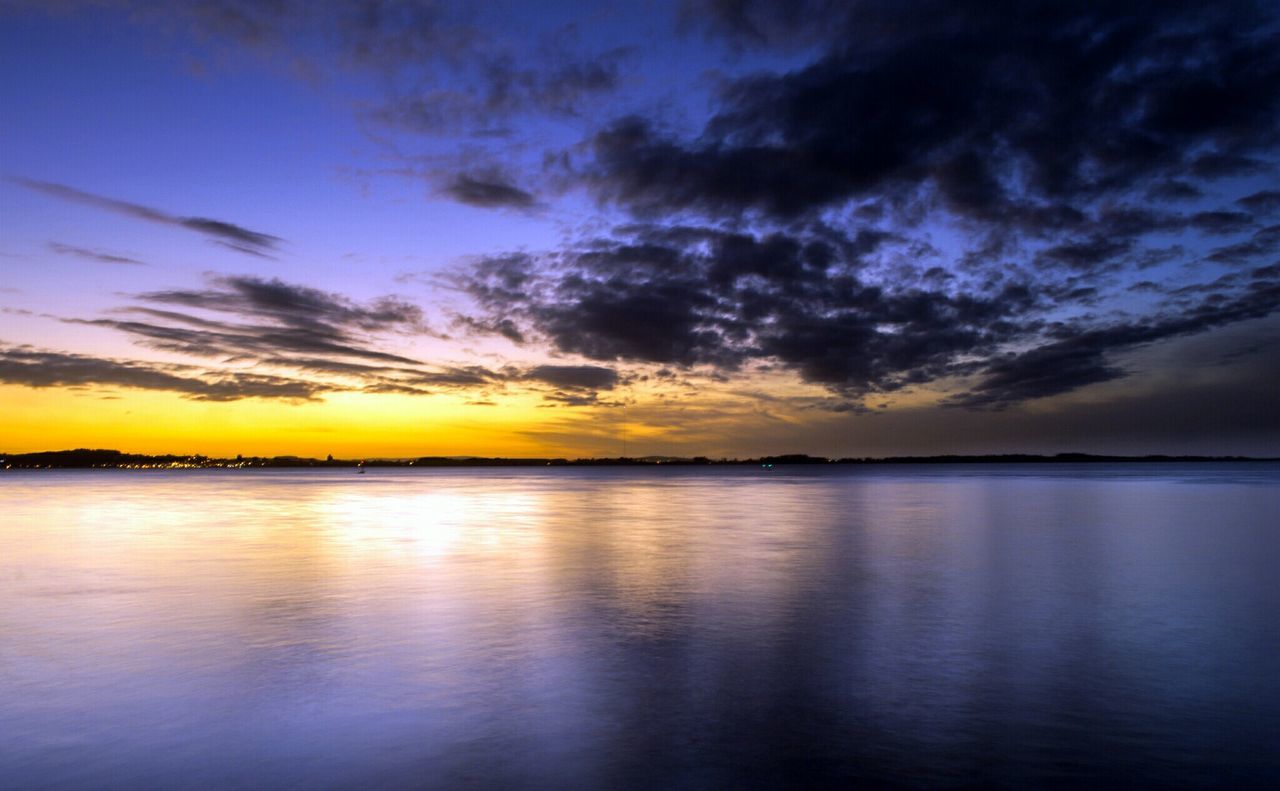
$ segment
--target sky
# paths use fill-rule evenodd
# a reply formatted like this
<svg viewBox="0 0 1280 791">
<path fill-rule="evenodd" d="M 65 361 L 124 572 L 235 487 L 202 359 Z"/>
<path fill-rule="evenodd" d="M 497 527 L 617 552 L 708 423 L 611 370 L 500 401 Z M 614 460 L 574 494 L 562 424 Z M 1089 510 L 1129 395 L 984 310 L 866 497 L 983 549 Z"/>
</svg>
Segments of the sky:
<svg viewBox="0 0 1280 791">
<path fill-rule="evenodd" d="M 1280 455 L 1280 10 L 1273 2 L 1102 2 L 651 0 L 630 3 L 235 0 L 0 0 L 0 298 L 0 451 L 21 452 L 79 447 L 218 455 L 746 456 L 796 452 L 830 457 L 957 453 L 1062 452 Z"/>
</svg>

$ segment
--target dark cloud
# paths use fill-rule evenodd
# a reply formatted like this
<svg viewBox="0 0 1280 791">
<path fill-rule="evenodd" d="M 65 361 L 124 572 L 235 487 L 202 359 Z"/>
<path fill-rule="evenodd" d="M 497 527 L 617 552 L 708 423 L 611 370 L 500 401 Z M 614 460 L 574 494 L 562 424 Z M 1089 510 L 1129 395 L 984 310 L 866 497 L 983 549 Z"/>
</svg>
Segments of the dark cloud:
<svg viewBox="0 0 1280 791">
<path fill-rule="evenodd" d="M 698 30 L 711 37 L 728 39 L 735 47 L 743 49 L 784 48 L 807 46 L 828 42 L 830 38 L 846 29 L 852 5 L 845 0 L 791 0 L 787 2 L 776 0 L 683 0 L 679 15 L 679 23 L 683 28 Z"/>
<path fill-rule="evenodd" d="M 568 392 L 557 391 L 543 395 L 544 401 L 571 407 L 606 405 L 599 398 L 598 394 L 594 392 L 585 393 L 572 391 Z"/>
<path fill-rule="evenodd" d="M 485 109 L 491 112 L 516 112 L 530 108 L 558 115 L 573 116 L 580 112 L 584 99 L 592 95 L 610 92 L 618 86 L 620 62 L 630 54 L 629 48 L 614 49 L 591 56 L 575 55 L 553 45 L 544 47 L 540 62 L 518 64 L 515 57 L 508 54 L 490 59 L 482 69 L 487 87 Z"/>
<path fill-rule="evenodd" d="M 208 358 L 218 358 L 231 361 L 274 357 L 281 354 L 328 355 L 341 359 L 352 358 L 373 361 L 391 365 L 416 364 L 415 360 L 369 347 L 344 334 L 336 334 L 323 329 L 283 328 L 277 326 L 211 322 L 206 324 L 197 318 L 167 311 L 163 322 L 111 319 L 68 319 L 69 322 L 110 328 L 129 334 L 143 346 L 157 350 Z"/>
<path fill-rule="evenodd" d="M 1002 408 L 1022 401 L 1066 393 L 1084 386 L 1120 378 L 1126 375 L 1125 371 L 1108 362 L 1106 352 L 1117 347 L 1106 343 L 1107 336 L 1101 335 L 1039 347 L 1020 354 L 1010 354 L 988 364 L 980 385 L 973 390 L 952 398 L 951 404 L 969 407 Z"/>
<path fill-rule="evenodd" d="M 618 88 L 622 64 L 631 50 L 619 49 L 584 55 L 562 31 L 530 49 L 529 42 L 495 42 L 481 35 L 481 42 L 454 57 L 441 59 L 439 53 L 423 59 L 391 60 L 376 66 L 385 72 L 382 82 L 396 86 L 362 110 L 381 145 L 386 143 L 388 135 L 399 142 L 386 146 L 389 156 L 404 162 L 401 171 L 429 182 L 433 193 L 471 206 L 531 211 L 541 207 L 535 192 L 520 185 L 537 183 L 535 166 L 526 143 L 546 121 L 579 123 Z M 417 137 L 467 137 L 466 149 L 458 149 L 452 142 L 447 152 L 405 153 L 422 145 Z M 486 165 L 477 169 L 477 160 Z"/>
<path fill-rule="evenodd" d="M 335 334 L 343 330 L 423 332 L 425 327 L 421 308 L 400 298 L 387 296 L 362 305 L 344 296 L 305 286 L 249 276 L 211 276 L 208 289 L 155 291 L 137 295 L 140 300 L 271 320 L 286 327 L 313 330 Z"/>
<path fill-rule="evenodd" d="M 537 329 L 549 337 L 554 346 L 561 351 L 596 360 L 632 359 L 649 362 L 689 364 L 722 361 L 733 354 L 715 328 L 717 307 L 713 296 L 686 280 L 633 279 L 624 275 L 610 278 L 567 277 L 557 285 L 555 299 L 542 303 L 526 303 L 525 308 Z"/>
<path fill-rule="evenodd" d="M 538 30 L 534 35 L 500 36 L 492 26 L 481 23 L 484 12 L 469 4 L 426 2 L 418 0 L 362 0 L 356 3 L 308 3 L 295 0 L 184 0 L 166 3 L 135 2 L 135 13 L 161 23 L 185 25 L 213 40 L 229 43 L 286 63 L 289 69 L 310 76 L 372 76 L 384 93 L 363 108 L 364 116 L 388 128 L 431 135 L 464 134 L 476 139 L 511 136 L 517 119 L 578 117 L 594 100 L 617 89 L 622 65 L 631 52 L 623 47 L 588 52 L 573 22 Z M 324 53 L 316 52 L 315 41 L 326 42 Z"/>
<path fill-rule="evenodd" d="M 578 115 L 592 98 L 613 91 L 619 84 L 621 65 L 633 52 L 625 47 L 586 52 L 576 20 L 555 22 L 556 9 L 548 9 L 546 27 L 503 37 L 482 20 L 485 12 L 472 4 L 409 0 L 362 0 L 345 3 L 318 3 L 295 0 L 116 0 L 109 4 L 127 8 L 135 20 L 147 21 L 166 29 L 190 29 L 208 41 L 229 44 L 269 58 L 279 58 L 293 71 L 312 76 L 339 73 L 372 74 L 390 93 L 368 115 L 415 131 L 482 131 L 506 124 L 512 116 L 532 113 L 564 117 Z M 102 4 L 93 0 L 59 2 L 69 10 Z"/>
<path fill-rule="evenodd" d="M 1275 410 L 1275 383 L 1280 380 L 1280 356 L 1261 353 L 1209 372 L 1188 348 L 1193 344 L 1222 349 L 1234 332 L 1225 330 L 1195 340 L 1172 341 L 1159 356 L 1171 355 L 1162 369 L 1152 370 L 1154 361 L 1136 353 L 1126 362 L 1138 375 L 1129 383 L 1106 385 L 1106 398 L 1062 399 L 1045 409 L 974 409 L 898 408 L 881 411 L 873 421 L 855 417 L 847 420 L 814 421 L 791 435 L 797 447 L 819 449 L 832 447 L 832 438 L 842 438 L 857 456 L 952 453 L 1056 453 L 1067 449 L 1093 453 L 1240 454 L 1272 457 L 1280 437 L 1280 410 Z M 1278 326 L 1273 318 L 1253 330 L 1274 338 Z M 769 452 L 768 441 L 760 443 L 758 452 Z"/>
<path fill-rule="evenodd" d="M 192 367 L 96 360 L 73 355 L 51 356 L 65 361 L 46 372 L 57 382 L 70 383 L 79 375 L 85 384 L 138 383 L 131 386 L 173 390 L 208 400 L 230 399 L 236 392 L 267 393 L 273 385 L 283 396 L 312 398 L 329 391 L 356 390 L 367 393 L 419 395 L 472 390 L 484 392 L 513 388 L 541 392 L 548 400 L 577 405 L 597 404 L 597 392 L 612 390 L 624 380 L 615 369 L 592 365 L 552 365 L 489 367 L 477 365 L 432 365 L 378 347 L 377 336 L 388 333 L 411 335 L 428 333 L 420 307 L 393 296 L 361 303 L 344 296 L 278 280 L 243 276 L 208 276 L 206 288 L 157 291 L 135 295 L 144 304 L 118 309 L 113 317 L 63 321 L 113 329 L 126 334 L 146 348 L 194 357 L 216 359 L 225 365 L 288 372 L 289 376 L 242 371 L 214 379 L 207 372 L 195 377 L 186 374 Z M 34 372 L 21 377 L 14 374 L 12 382 L 31 384 L 42 379 Z M 303 397 L 294 395 L 303 386 L 310 388 Z"/>
<path fill-rule="evenodd" d="M 1207 180 L 1215 180 L 1229 177 L 1247 175 L 1265 172 L 1269 167 L 1265 161 L 1255 158 L 1229 153 L 1219 153 L 1215 152 L 1199 156 L 1192 161 L 1190 171 L 1194 175 Z"/>
<path fill-rule="evenodd" d="M 505 180 L 500 174 L 457 174 L 442 191 L 461 203 L 483 208 L 504 208 L 529 209 L 538 205 L 535 197 L 530 193 Z"/>
<path fill-rule="evenodd" d="M 1199 230 L 1212 234 L 1231 234 L 1240 232 L 1249 228 L 1253 225 L 1253 218 L 1251 214 L 1245 212 L 1231 211 L 1206 211 L 1196 213 L 1190 217 L 1191 224 Z"/>
<path fill-rule="evenodd" d="M 232 371 L 209 372 L 190 367 L 117 360 L 65 353 L 38 350 L 27 346 L 0 347 L 0 383 L 39 388 L 50 387 L 103 386 L 168 391 L 196 400 L 213 401 L 230 401 L 251 398 L 265 398 L 295 400 L 311 400 L 320 393 L 335 388 L 313 382 L 248 372 Z"/>
<path fill-rule="evenodd" d="M 483 387 L 502 380 L 500 375 L 481 366 L 463 366 L 446 368 L 442 370 L 421 371 L 409 379 L 410 384 L 431 387 L 441 387 L 462 388 Z"/>
<path fill-rule="evenodd" d="M 402 354 L 385 351 L 376 345 L 375 336 L 390 333 L 411 336 L 428 332 L 420 307 L 392 296 L 361 303 L 344 296 L 282 281 L 245 276 L 208 276 L 206 288 L 156 291 L 135 295 L 144 304 L 118 309 L 115 317 L 65 321 L 106 327 L 128 334 L 145 348 L 245 365 L 282 369 L 343 380 L 338 389 L 376 389 L 402 388 L 407 392 L 423 393 L 437 387 L 479 386 L 495 377 L 460 370 L 432 368 Z"/>
<path fill-rule="evenodd" d="M 592 390 L 611 390 L 618 384 L 619 375 L 614 369 L 605 367 L 588 365 L 539 365 L 526 370 L 523 375 L 525 379 L 542 382 L 561 389 Z"/>
<path fill-rule="evenodd" d="M 1199 4 L 1028 2 L 1012 8 L 981 2 L 872 3 L 819 4 L 822 14 L 809 15 L 803 5 L 757 2 L 711 2 L 712 19 L 732 37 L 770 42 L 820 23 L 828 31 L 826 55 L 787 74 L 762 73 L 733 81 L 723 90 L 718 111 L 696 139 L 684 139 L 637 115 L 614 122 L 593 138 L 591 158 L 578 174 L 602 198 L 648 215 L 686 210 L 718 217 L 753 212 L 782 220 L 860 199 L 925 192 L 939 195 L 951 211 L 991 222 L 1027 219 L 1027 208 L 1089 202 L 1144 186 L 1158 190 L 1173 180 L 1189 183 L 1258 171 L 1277 142 L 1280 72 L 1274 5 L 1258 2 Z"/>
<path fill-rule="evenodd" d="M 1262 214 L 1269 214 L 1280 210 L 1280 191 L 1271 190 L 1257 192 L 1238 199 L 1236 203 L 1251 212 Z"/>
<path fill-rule="evenodd" d="M 438 72 L 434 70 L 423 71 L 410 89 L 398 91 L 369 110 L 368 117 L 381 124 L 407 131 L 434 135 L 466 132 L 474 137 L 506 138 L 513 134 L 512 124 L 516 118 L 544 116 L 561 118 L 579 116 L 594 98 L 610 93 L 617 87 L 621 62 L 628 56 L 629 50 L 614 50 L 592 56 L 573 55 L 560 51 L 515 55 L 500 47 L 496 51 L 474 50 L 466 54 L 466 59 Z M 404 62 L 394 67 L 403 70 Z"/>
<path fill-rule="evenodd" d="M 204 289 L 155 291 L 136 295 L 138 300 L 165 308 L 136 305 L 115 311 L 125 318 L 65 319 L 69 322 L 106 327 L 128 334 L 140 345 L 155 350 L 217 360 L 225 364 L 282 369 L 321 379 L 307 379 L 316 393 L 328 390 L 358 390 L 377 393 L 429 394 L 444 389 L 481 387 L 501 378 L 483 368 L 443 368 L 425 365 L 415 359 L 378 348 L 374 336 L 387 333 L 410 335 L 428 332 L 420 307 L 393 296 L 360 303 L 341 295 L 278 280 L 243 276 L 209 276 Z M 216 314 L 215 319 L 178 309 L 174 307 Z"/>
<path fill-rule="evenodd" d="M 1122 323 L 1090 328 L 1069 325 L 1058 327 L 1051 333 L 1052 341 L 1024 352 L 993 357 L 986 365 L 979 384 L 971 390 L 950 399 L 953 405 L 999 409 L 1025 400 L 1061 394 L 1089 384 L 1120 378 L 1127 373 L 1111 361 L 1116 353 L 1167 339 L 1197 334 L 1226 325 L 1269 316 L 1280 311 L 1280 268 L 1257 270 L 1247 287 L 1231 296 L 1211 287 L 1199 302 L 1141 323 Z"/>
<path fill-rule="evenodd" d="M 1078 270 L 1095 270 L 1130 251 L 1133 246 L 1132 240 L 1098 236 L 1086 240 L 1068 242 L 1056 245 L 1041 252 L 1041 262 L 1051 265 L 1061 265 Z"/>
<path fill-rule="evenodd" d="M 520 253 L 479 258 L 457 282 L 475 305 L 456 317 L 456 326 L 589 362 L 527 367 L 432 366 L 382 348 L 378 336 L 428 333 L 421 310 L 395 296 L 368 302 L 279 281 L 240 277 L 213 278 L 204 289 L 152 291 L 127 311 L 96 320 L 156 349 L 298 372 L 369 392 L 416 394 L 455 389 L 535 391 L 553 404 L 602 406 L 601 393 L 625 393 L 634 365 L 718 377 L 769 369 L 827 389 L 813 409 L 861 412 L 865 396 L 960 379 L 972 384 L 950 404 L 994 410 L 1127 376 L 1125 353 L 1273 313 L 1280 226 L 1261 227 L 1280 202 L 1272 189 L 1240 197 L 1244 176 L 1254 191 L 1280 155 L 1280 61 L 1276 6 L 1266 2 L 1174 3 L 1134 0 L 997 4 L 968 0 L 838 2 L 834 0 L 688 0 L 683 24 L 745 56 L 736 73 L 718 75 L 709 116 L 689 132 L 681 108 L 627 107 L 603 113 L 599 101 L 622 85 L 628 51 L 591 52 L 569 30 L 504 42 L 477 26 L 466 5 L 384 1 L 343 5 L 215 0 L 173 6 L 205 32 L 270 52 L 297 53 L 299 40 L 334 40 L 333 66 L 374 72 L 387 93 L 363 108 L 382 130 L 466 136 L 455 155 L 405 157 L 438 193 L 469 205 L 530 211 L 551 188 L 580 184 L 606 208 L 628 211 L 634 224 L 542 254 Z M 181 226 L 247 253 L 271 252 L 279 240 L 221 221 L 175 215 L 45 182 L 19 181 L 33 190 L 157 223 Z M 540 172 L 531 163 L 536 121 L 574 119 L 586 139 L 547 154 Z"/>
<path fill-rule="evenodd" d="M 865 243 L 833 244 L 821 236 L 773 234 L 761 237 L 706 228 L 672 234 L 670 229 L 632 226 L 625 238 L 594 241 L 538 262 L 527 254 L 483 260 L 461 282 L 486 313 L 473 321 L 479 327 L 499 319 L 516 322 L 521 338 L 545 338 L 556 350 L 600 361 L 626 361 L 686 366 L 707 365 L 729 372 L 752 360 L 777 360 L 807 380 L 848 394 L 891 389 L 938 377 L 960 365 L 962 355 L 989 352 L 996 344 L 1024 330 L 1020 321 L 1036 299 L 1025 286 L 1010 283 L 983 297 L 910 287 L 890 289 L 858 279 Z M 671 239 L 698 240 L 695 245 L 673 244 Z"/>
<path fill-rule="evenodd" d="M 543 257 L 525 253 L 482 260 L 460 278 L 460 286 L 475 299 L 481 313 L 464 319 L 474 328 L 495 327 L 500 320 L 514 325 L 509 335 L 525 342 L 544 341 L 557 351 L 594 360 L 689 366 L 732 372 L 750 363 L 778 364 L 850 400 L 956 376 L 980 375 L 980 384 L 951 402 L 970 407 L 1000 407 L 1122 377 L 1127 372 L 1111 360 L 1116 352 L 1270 314 L 1280 304 L 1271 268 L 1258 266 L 1247 275 L 1227 275 L 1184 292 L 1166 291 L 1150 280 L 1148 292 L 1169 296 L 1161 311 L 1144 319 L 1081 315 L 1066 321 L 1050 319 L 1066 305 L 1095 305 L 1105 297 L 1096 282 L 1069 276 L 1071 272 L 1138 271 L 1182 254 L 1181 248 L 1153 248 L 1134 255 L 1132 238 L 1091 238 L 1087 244 L 1049 246 L 1039 253 L 1040 275 L 1019 277 L 996 267 L 961 277 L 928 277 L 928 269 L 913 279 L 884 280 L 874 262 L 893 257 L 906 242 L 885 234 L 869 245 L 860 233 L 841 239 L 828 230 L 756 235 L 717 229 L 634 224 L 608 239 L 594 239 Z M 1113 209 L 1088 221 L 1121 234 L 1139 235 L 1166 226 L 1167 218 L 1155 213 Z M 1242 262 L 1262 254 L 1256 249 L 1238 254 Z M 1277 242 L 1259 231 L 1254 244 Z"/>
<path fill-rule="evenodd" d="M 23 178 L 14 178 L 14 182 L 24 187 L 59 199 L 82 204 L 141 220 L 193 230 L 225 246 L 243 253 L 268 258 L 281 240 L 275 236 L 250 230 L 228 222 L 198 217 L 185 217 L 172 215 L 154 208 L 89 193 L 66 185 Z"/>
<path fill-rule="evenodd" d="M 376 378 L 399 374 L 418 377 L 423 373 L 420 369 L 386 363 L 356 362 L 334 358 L 291 356 L 264 356 L 257 359 L 258 363 L 275 368 L 287 368 L 306 373 L 356 377 L 361 378 Z"/>
<path fill-rule="evenodd" d="M 1208 259 L 1219 263 L 1236 265 L 1250 263 L 1260 258 L 1280 253 L 1280 224 L 1259 229 L 1247 240 L 1217 248 L 1210 252 Z"/>
<path fill-rule="evenodd" d="M 1204 193 L 1199 187 L 1185 181 L 1170 179 L 1158 182 L 1149 187 L 1146 194 L 1149 199 L 1162 202 L 1183 201 L 1195 200 L 1203 197 Z"/>
<path fill-rule="evenodd" d="M 1214 281 L 1193 294 L 1174 294 L 1156 315 L 1136 316 L 1112 304 L 1110 312 L 1082 313 L 1107 302 L 1136 272 L 1204 261 L 1203 234 L 1236 238 L 1206 255 L 1214 264 L 1257 265 L 1276 245 L 1268 228 L 1244 238 L 1274 201 L 1268 192 L 1242 199 L 1237 208 L 1187 212 L 1182 202 L 1203 199 L 1209 182 L 1266 172 L 1280 145 L 1280 55 L 1276 11 L 1270 4 L 1026 3 L 1011 7 L 975 2 L 782 3 L 759 0 L 711 0 L 688 4 L 687 22 L 738 46 L 819 53 L 799 68 L 727 79 L 701 132 L 689 137 L 639 113 L 614 119 L 590 137 L 582 155 L 557 164 L 605 204 L 623 207 L 643 221 L 605 240 L 590 240 L 542 257 L 496 258 L 482 262 L 464 282 L 481 311 L 467 319 L 475 329 L 506 323 L 506 337 L 597 360 L 711 367 L 726 373 L 750 364 L 779 364 L 847 399 L 977 373 L 980 384 L 952 402 L 973 407 L 999 407 L 1125 376 L 1115 353 L 1266 314 L 1267 279 Z M 952 239 L 945 254 L 930 240 L 944 226 Z"/>
<path fill-rule="evenodd" d="M 128 257 L 56 242 L 50 242 L 47 247 L 54 252 L 63 255 L 77 257 L 101 263 L 132 265 L 147 265 L 143 261 Z"/>
</svg>

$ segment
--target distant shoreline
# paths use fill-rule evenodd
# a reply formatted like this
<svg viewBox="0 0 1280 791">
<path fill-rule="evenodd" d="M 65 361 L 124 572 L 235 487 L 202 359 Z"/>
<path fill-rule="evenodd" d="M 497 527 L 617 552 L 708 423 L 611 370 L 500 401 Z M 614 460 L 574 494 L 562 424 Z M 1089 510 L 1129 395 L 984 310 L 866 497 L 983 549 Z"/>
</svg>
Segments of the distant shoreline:
<svg viewBox="0 0 1280 791">
<path fill-rule="evenodd" d="M 16 454 L 0 454 L 0 470 L 13 469 L 180 469 L 418 467 L 431 468 L 658 466 L 745 466 L 850 465 L 1021 464 L 1136 463 L 1277 462 L 1280 458 L 1235 456 L 1167 455 L 1124 456 L 1077 453 L 1061 453 L 1053 455 L 1019 454 L 956 455 L 824 458 L 800 454 L 775 455 L 743 459 L 662 456 L 566 459 L 562 458 L 447 457 L 432 456 L 392 459 L 318 459 L 293 456 L 216 458 L 199 455 L 164 455 L 131 454 L 105 449 L 76 449 Z"/>
</svg>

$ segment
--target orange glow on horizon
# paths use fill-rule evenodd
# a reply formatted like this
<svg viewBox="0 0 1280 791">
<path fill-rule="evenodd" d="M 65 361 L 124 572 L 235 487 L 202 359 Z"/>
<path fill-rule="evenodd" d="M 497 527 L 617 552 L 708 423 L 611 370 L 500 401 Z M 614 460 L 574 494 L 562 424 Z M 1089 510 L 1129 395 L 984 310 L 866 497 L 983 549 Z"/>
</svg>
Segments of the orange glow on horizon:
<svg viewBox="0 0 1280 791">
<path fill-rule="evenodd" d="M 229 402 L 198 401 L 163 392 L 114 390 L 108 391 L 2 386 L 0 399 L 7 407 L 0 416 L 0 452 L 17 453 L 85 447 L 118 449 L 124 452 L 198 454 L 220 457 L 293 455 L 316 457 L 405 457 L 447 455 L 533 456 L 571 454 L 576 448 L 552 448 L 521 433 L 545 418 L 534 395 L 501 398 L 500 406 L 469 406 L 464 397 L 449 395 L 422 397 L 338 393 L 326 395 L 323 401 L 300 403 L 254 399 Z"/>
</svg>

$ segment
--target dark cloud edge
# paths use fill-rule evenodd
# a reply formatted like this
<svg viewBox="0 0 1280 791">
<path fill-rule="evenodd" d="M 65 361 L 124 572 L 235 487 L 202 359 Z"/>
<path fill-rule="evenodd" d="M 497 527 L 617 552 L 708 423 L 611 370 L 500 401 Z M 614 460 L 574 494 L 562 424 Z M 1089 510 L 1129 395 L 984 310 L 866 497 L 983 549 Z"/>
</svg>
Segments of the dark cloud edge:
<svg viewBox="0 0 1280 791">
<path fill-rule="evenodd" d="M 1192 335 L 1280 310 L 1280 266 L 1257 266 L 1188 287 L 1166 288 L 1149 281 L 1139 283 L 1163 298 L 1163 308 L 1127 319 L 1048 319 L 1062 305 L 1092 305 L 1094 289 L 1010 281 L 990 287 L 986 293 L 951 292 L 915 285 L 893 290 L 858 279 L 859 255 L 885 241 L 840 250 L 787 234 L 751 235 L 716 230 L 633 226 L 631 238 L 590 241 L 546 256 L 518 253 L 477 260 L 457 276 L 456 284 L 476 302 L 479 314 L 457 316 L 456 322 L 474 333 L 501 335 L 518 344 L 544 343 L 554 351 L 595 361 L 672 365 L 686 370 L 700 365 L 730 376 L 747 364 L 779 365 L 841 397 L 845 406 L 875 393 L 886 393 L 951 377 L 976 383 L 946 401 L 949 405 L 989 409 L 1059 394 L 1126 375 L 1109 360 L 1116 354 L 1175 337 Z M 1268 242 L 1252 253 L 1264 257 L 1277 246 Z M 1004 350 L 1029 345 L 1031 350 L 1014 354 Z"/>
</svg>

